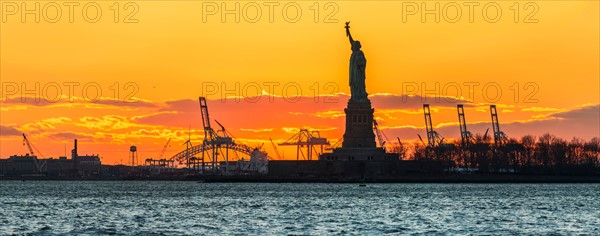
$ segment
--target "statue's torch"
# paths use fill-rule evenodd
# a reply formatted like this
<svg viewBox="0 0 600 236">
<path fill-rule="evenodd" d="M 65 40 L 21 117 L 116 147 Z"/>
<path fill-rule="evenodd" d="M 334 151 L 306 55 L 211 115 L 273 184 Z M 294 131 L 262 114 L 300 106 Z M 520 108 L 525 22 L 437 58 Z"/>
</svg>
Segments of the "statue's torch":
<svg viewBox="0 0 600 236">
<path fill-rule="evenodd" d="M 350 22 L 345 22 L 345 27 L 347 35 L 348 37 L 349 31 L 350 25 L 349 27 Z"/>
</svg>

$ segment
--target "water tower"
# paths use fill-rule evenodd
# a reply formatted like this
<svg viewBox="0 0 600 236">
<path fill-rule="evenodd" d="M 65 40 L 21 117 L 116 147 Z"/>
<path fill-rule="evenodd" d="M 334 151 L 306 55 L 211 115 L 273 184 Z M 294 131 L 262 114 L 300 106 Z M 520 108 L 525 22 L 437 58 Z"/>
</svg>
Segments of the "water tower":
<svg viewBox="0 0 600 236">
<path fill-rule="evenodd" d="M 135 146 L 130 146 L 131 160 L 131 166 L 134 167 L 136 166 L 137 158 L 137 147 Z"/>
</svg>

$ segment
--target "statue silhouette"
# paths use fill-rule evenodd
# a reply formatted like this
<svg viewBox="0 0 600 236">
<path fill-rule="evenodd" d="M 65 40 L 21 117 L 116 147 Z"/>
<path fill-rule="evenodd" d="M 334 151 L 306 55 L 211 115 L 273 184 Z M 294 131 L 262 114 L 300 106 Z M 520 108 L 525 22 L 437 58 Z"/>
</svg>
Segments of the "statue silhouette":
<svg viewBox="0 0 600 236">
<path fill-rule="evenodd" d="M 365 82 L 366 76 L 365 72 L 366 68 L 366 59 L 364 53 L 361 49 L 361 45 L 359 41 L 355 41 L 351 36 L 349 22 L 346 22 L 346 34 L 349 39 L 351 46 L 352 54 L 350 59 L 349 78 L 349 83 L 351 91 L 351 96 L 350 101 L 357 102 L 364 102 L 368 101 Z"/>
</svg>

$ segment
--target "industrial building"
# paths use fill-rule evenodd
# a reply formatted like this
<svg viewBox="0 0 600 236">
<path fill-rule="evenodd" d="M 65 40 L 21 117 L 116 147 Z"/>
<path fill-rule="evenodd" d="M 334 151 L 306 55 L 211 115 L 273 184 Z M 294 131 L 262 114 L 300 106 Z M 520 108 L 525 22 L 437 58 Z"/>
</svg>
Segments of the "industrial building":
<svg viewBox="0 0 600 236">
<path fill-rule="evenodd" d="M 101 161 L 99 155 L 79 155 L 78 152 L 77 140 L 75 138 L 74 143 L 74 147 L 71 153 L 71 158 L 64 157 L 54 158 L 38 158 L 38 156 L 34 155 L 33 148 L 30 148 L 30 153 L 23 155 L 13 155 L 6 159 L 0 159 L 0 176 L 5 177 L 62 177 L 66 178 L 85 177 L 98 176 L 101 172 Z M 30 147 L 29 142 L 24 135 L 24 141 Z"/>
</svg>

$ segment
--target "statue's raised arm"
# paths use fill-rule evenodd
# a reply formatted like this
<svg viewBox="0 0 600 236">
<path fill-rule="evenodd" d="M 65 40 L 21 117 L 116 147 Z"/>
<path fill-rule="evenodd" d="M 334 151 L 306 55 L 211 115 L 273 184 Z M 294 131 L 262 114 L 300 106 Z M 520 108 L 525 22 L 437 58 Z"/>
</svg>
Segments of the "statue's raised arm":
<svg viewBox="0 0 600 236">
<path fill-rule="evenodd" d="M 346 33 L 347 37 L 349 37 L 350 44 L 352 45 L 354 41 L 352 37 L 349 28 L 350 30 L 350 25 L 349 27 L 350 22 L 346 22 L 345 25 Z"/>
</svg>

